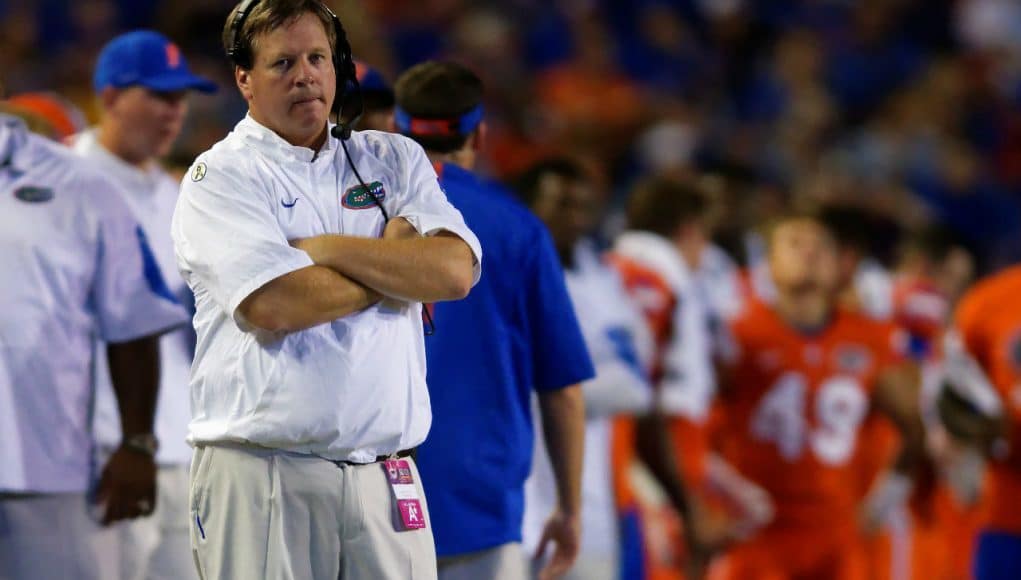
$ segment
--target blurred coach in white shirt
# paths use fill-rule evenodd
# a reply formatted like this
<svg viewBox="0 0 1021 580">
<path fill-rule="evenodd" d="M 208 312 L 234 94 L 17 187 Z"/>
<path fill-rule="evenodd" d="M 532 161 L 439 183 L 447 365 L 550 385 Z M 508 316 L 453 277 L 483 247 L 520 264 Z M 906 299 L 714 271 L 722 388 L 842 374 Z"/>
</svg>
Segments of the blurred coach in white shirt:
<svg viewBox="0 0 1021 580">
<path fill-rule="evenodd" d="M 228 18 L 223 35 L 239 89 L 249 105 L 249 113 L 228 137 L 200 156 L 184 179 L 172 229 L 179 268 L 195 295 L 197 346 L 191 381 L 193 410 L 189 439 L 196 446 L 191 479 L 192 541 L 197 565 L 204 578 L 435 579 L 435 552 L 422 488 L 410 452 L 424 440 L 432 420 L 426 383 L 421 303 L 463 298 L 481 274 L 481 249 L 459 213 L 447 202 L 423 149 L 403 136 L 373 131 L 346 133 L 344 124 L 332 132 L 328 117 L 338 96 L 342 102 L 357 89 L 354 65 L 339 20 L 318 0 L 243 1 Z M 399 458 L 413 484 L 389 482 L 383 461 Z"/>
<path fill-rule="evenodd" d="M 153 459 L 153 416 L 157 395 L 159 334 L 187 322 L 186 312 L 169 292 L 142 231 L 115 185 L 64 147 L 29 133 L 19 119 L 0 114 L 0 302 L 4 305 L 0 331 L 0 579 L 71 578 L 85 580 L 101 578 L 95 557 L 88 546 L 89 532 L 96 524 L 90 520 L 87 493 L 92 488 L 101 507 L 97 516 L 105 523 L 150 514 L 155 502 L 155 465 Z M 93 347 L 96 336 L 106 342 L 111 379 L 120 412 L 122 439 L 99 474 L 93 469 L 91 426 Z"/>
<path fill-rule="evenodd" d="M 176 267 L 170 225 L 180 185 L 159 166 L 159 159 L 168 154 L 182 127 L 187 111 L 187 91 L 212 92 L 216 85 L 192 74 L 178 47 L 158 32 L 139 30 L 120 35 L 105 45 L 98 58 L 92 81 L 103 115 L 98 126 L 73 137 L 73 149 L 123 188 L 126 202 L 143 226 L 157 262 L 173 294 L 182 298 L 182 303 L 191 304 L 189 292 Z M 195 333 L 187 326 L 161 337 L 160 388 L 155 425 L 158 471 L 156 508 L 151 517 L 141 518 L 96 531 L 93 542 L 106 580 L 180 580 L 197 578 L 190 551 L 188 497 L 188 468 L 192 453 L 185 440 L 190 416 L 188 381 Z M 120 439 L 119 419 L 104 358 L 97 357 L 96 371 L 97 387 L 94 429 L 101 456 L 108 454 Z M 96 348 L 106 348 L 100 341 Z"/>
</svg>

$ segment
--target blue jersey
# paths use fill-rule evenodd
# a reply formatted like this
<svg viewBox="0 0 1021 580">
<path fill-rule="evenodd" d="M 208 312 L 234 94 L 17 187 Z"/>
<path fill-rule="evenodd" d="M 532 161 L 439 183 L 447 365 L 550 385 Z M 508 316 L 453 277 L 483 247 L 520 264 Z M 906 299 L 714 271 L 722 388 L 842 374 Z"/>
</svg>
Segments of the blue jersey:
<svg viewBox="0 0 1021 580">
<path fill-rule="evenodd" d="M 479 238 L 488 264 L 482 278 L 465 300 L 434 305 L 435 335 L 426 338 L 427 378 L 433 413 L 433 426 L 417 457 L 427 497 L 438 556 L 461 555 L 520 540 L 524 505 L 523 485 L 529 473 L 533 446 L 533 431 L 530 402 L 531 392 L 558 389 L 592 378 L 594 371 L 567 291 L 560 261 L 544 225 L 529 211 L 496 185 L 488 184 L 459 167 L 447 164 L 438 168 L 441 183 L 451 204 L 461 211 L 468 226 Z"/>
</svg>

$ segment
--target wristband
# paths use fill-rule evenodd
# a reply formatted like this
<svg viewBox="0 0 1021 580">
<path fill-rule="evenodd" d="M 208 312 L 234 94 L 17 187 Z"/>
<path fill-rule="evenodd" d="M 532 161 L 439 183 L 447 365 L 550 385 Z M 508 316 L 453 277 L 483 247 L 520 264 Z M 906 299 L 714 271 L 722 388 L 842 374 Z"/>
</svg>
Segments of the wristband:
<svg viewBox="0 0 1021 580">
<path fill-rule="evenodd" d="M 122 447 L 135 452 L 146 455 L 150 457 L 154 457 L 159 447 L 158 439 L 151 433 L 143 433 L 130 436 L 122 440 Z"/>
</svg>

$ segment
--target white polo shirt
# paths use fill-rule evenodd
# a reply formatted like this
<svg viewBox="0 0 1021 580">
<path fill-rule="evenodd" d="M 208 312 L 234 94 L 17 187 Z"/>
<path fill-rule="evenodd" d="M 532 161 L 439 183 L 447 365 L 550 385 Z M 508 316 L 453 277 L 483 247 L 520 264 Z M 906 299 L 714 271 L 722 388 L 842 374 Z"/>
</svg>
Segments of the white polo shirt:
<svg viewBox="0 0 1021 580">
<path fill-rule="evenodd" d="M 114 184 L 64 147 L 28 133 L 20 120 L 0 114 L 0 289 L 0 302 L 5 306 L 0 325 L 0 492 L 84 492 L 88 489 L 91 465 L 90 411 L 92 398 L 93 339 L 97 337 L 109 342 L 121 342 L 157 333 L 188 321 L 183 308 L 169 295 L 141 229 Z"/>
<path fill-rule="evenodd" d="M 187 287 L 177 269 L 170 226 L 179 191 L 179 183 L 155 164 L 146 169 L 132 166 L 111 153 L 98 142 L 95 129 L 76 135 L 72 147 L 75 152 L 91 161 L 92 166 L 122 187 L 126 202 L 144 229 L 151 248 L 170 291 L 177 297 L 187 296 Z M 156 459 L 160 465 L 181 465 L 190 462 L 191 450 L 186 441 L 187 427 L 191 417 L 188 385 L 194 336 L 188 324 L 162 336 L 160 340 L 160 388 L 155 423 L 155 433 L 160 443 Z M 120 417 L 105 355 L 106 343 L 96 341 L 96 403 L 93 425 L 95 439 L 101 447 L 114 448 L 121 442 Z"/>
<path fill-rule="evenodd" d="M 340 460 L 371 462 L 378 456 L 417 446 L 424 440 L 431 423 L 420 303 L 393 306 L 394 300 L 300 332 L 274 336 L 248 328 L 235 312 L 250 293 L 281 275 L 312 265 L 309 255 L 288 245 L 288 240 L 326 234 L 379 237 L 385 225 L 380 211 L 360 188 L 337 139 L 330 137 L 317 156 L 308 148 L 292 146 L 276 134 L 246 116 L 225 139 L 199 157 L 183 181 L 172 230 L 180 270 L 195 294 L 197 346 L 191 377 L 193 418 L 188 439 L 193 443 L 241 442 Z M 365 130 L 354 134 L 346 145 L 360 174 L 375 191 L 392 217 L 404 217 L 424 236 L 448 230 L 466 240 L 477 258 L 475 281 L 480 275 L 481 247 L 458 211 L 448 203 L 427 156 L 416 143 L 399 135 Z"/>
</svg>

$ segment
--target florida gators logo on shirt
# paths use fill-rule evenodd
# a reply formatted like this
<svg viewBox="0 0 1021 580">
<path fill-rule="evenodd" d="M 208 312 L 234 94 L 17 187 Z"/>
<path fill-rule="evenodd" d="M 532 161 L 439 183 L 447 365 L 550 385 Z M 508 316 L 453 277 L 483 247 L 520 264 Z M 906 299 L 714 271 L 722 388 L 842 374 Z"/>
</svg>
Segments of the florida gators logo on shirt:
<svg viewBox="0 0 1021 580">
<path fill-rule="evenodd" d="M 49 188 L 36 186 L 25 186 L 17 189 L 13 194 L 19 200 L 30 203 L 37 203 L 46 202 L 52 200 L 54 196 L 53 190 Z"/>
<path fill-rule="evenodd" d="M 368 189 L 361 185 L 356 186 L 351 188 L 346 191 L 342 198 L 342 204 L 345 208 L 358 210 L 371 208 L 377 205 L 376 200 L 381 202 L 386 198 L 386 193 L 381 182 L 375 181 L 368 184 Z"/>
</svg>

